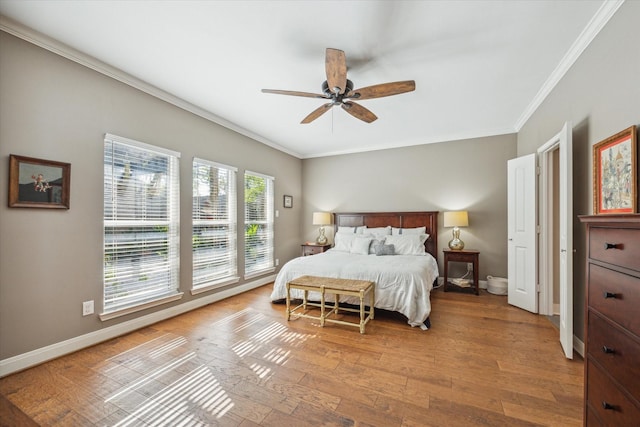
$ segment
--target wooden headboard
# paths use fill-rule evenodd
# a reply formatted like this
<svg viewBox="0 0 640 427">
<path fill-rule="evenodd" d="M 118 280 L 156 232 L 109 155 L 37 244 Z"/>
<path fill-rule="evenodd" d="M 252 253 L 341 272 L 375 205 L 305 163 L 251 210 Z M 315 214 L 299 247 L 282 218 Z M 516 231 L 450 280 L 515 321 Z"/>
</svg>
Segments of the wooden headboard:
<svg viewBox="0 0 640 427">
<path fill-rule="evenodd" d="M 390 226 L 398 228 L 412 228 L 425 226 L 427 232 L 430 236 L 425 243 L 425 250 L 437 259 L 438 213 L 438 211 L 427 211 L 425 212 L 386 212 L 364 213 L 333 213 L 335 232 L 341 226 L 351 227 L 362 226 L 366 226 L 372 228 Z"/>
</svg>

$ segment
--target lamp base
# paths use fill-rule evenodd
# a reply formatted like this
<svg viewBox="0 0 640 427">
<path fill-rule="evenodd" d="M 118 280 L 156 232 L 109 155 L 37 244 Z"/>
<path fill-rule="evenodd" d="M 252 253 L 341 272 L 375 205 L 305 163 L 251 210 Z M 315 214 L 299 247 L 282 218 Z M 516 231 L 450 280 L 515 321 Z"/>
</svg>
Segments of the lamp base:
<svg viewBox="0 0 640 427">
<path fill-rule="evenodd" d="M 326 245 L 328 242 L 328 240 L 326 236 L 325 237 L 325 232 L 324 227 L 320 227 L 319 232 L 319 236 L 317 237 L 316 242 L 319 245 Z"/>
<path fill-rule="evenodd" d="M 450 240 L 448 244 L 449 248 L 452 250 L 460 250 L 464 249 L 464 243 L 462 240 L 453 238 L 455 239 Z"/>
<path fill-rule="evenodd" d="M 453 238 L 449 241 L 448 245 L 451 250 L 462 250 L 464 247 L 464 242 L 459 238 L 460 236 L 460 231 L 459 227 L 455 226 L 452 233 L 453 234 Z"/>
</svg>

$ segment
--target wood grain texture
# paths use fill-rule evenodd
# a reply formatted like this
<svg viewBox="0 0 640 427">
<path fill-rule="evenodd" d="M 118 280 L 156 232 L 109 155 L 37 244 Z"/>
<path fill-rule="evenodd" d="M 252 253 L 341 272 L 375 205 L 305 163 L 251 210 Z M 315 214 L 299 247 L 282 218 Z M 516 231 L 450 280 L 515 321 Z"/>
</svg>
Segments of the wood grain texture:
<svg viewBox="0 0 640 427">
<path fill-rule="evenodd" d="M 409 327 L 399 314 L 380 311 L 368 326 L 365 336 L 344 325 L 320 328 L 318 322 L 303 319 L 286 322 L 284 305 L 269 302 L 270 284 L 1 379 L 0 418 L 5 425 L 93 425 L 141 425 L 310 426 L 535 426 L 582 426 L 583 360 L 565 360 L 558 342 L 558 333 L 545 318 L 508 306 L 504 297 L 481 292 L 480 296 L 433 291 L 432 330 L 426 331 Z"/>
</svg>

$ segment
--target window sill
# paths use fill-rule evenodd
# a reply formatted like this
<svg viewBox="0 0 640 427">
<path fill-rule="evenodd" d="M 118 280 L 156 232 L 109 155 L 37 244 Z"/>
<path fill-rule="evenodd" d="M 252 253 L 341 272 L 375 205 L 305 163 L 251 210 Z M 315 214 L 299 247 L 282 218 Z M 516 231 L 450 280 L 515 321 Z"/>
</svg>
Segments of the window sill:
<svg viewBox="0 0 640 427">
<path fill-rule="evenodd" d="M 195 295 L 226 286 L 233 284 L 238 283 L 240 279 L 239 277 L 235 277 L 221 281 L 216 282 L 212 282 L 211 284 L 198 287 L 191 290 L 191 295 Z"/>
<path fill-rule="evenodd" d="M 184 293 L 181 292 L 167 296 L 166 296 L 134 306 L 114 311 L 99 314 L 100 321 L 105 321 L 137 312 L 153 307 L 164 304 L 181 299 Z"/>
<path fill-rule="evenodd" d="M 245 274 L 244 277 L 246 279 L 251 279 L 260 276 L 270 273 L 274 272 L 276 270 L 275 266 L 270 268 L 266 269 L 255 272 L 249 274 Z"/>
</svg>

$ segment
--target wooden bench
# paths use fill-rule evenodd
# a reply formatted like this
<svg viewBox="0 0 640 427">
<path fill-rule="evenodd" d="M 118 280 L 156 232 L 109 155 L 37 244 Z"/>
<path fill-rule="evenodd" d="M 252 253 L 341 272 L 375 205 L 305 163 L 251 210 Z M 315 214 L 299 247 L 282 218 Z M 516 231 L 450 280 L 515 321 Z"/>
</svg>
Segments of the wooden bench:
<svg viewBox="0 0 640 427">
<path fill-rule="evenodd" d="M 365 324 L 374 318 L 375 287 L 372 281 L 332 278 L 305 275 L 294 279 L 286 284 L 286 317 L 288 322 L 292 316 L 310 318 L 320 320 L 320 325 L 324 326 L 325 322 L 330 322 L 359 327 L 361 335 L 365 333 Z M 339 310 L 351 312 L 360 313 L 360 323 L 355 323 L 327 317 L 333 313 L 337 315 Z M 359 309 L 344 307 L 339 306 L 340 295 L 346 295 L 359 297 L 360 303 Z M 304 290 L 302 303 L 291 309 L 290 289 Z M 318 303 L 308 301 L 308 291 L 320 292 L 320 302 Z M 332 309 L 326 312 L 326 303 L 325 298 L 326 294 L 335 294 L 335 301 L 333 306 L 327 306 Z M 320 307 L 320 316 L 315 316 L 308 314 L 307 306 Z M 364 298 L 368 292 L 370 296 L 369 311 L 365 310 Z"/>
</svg>

